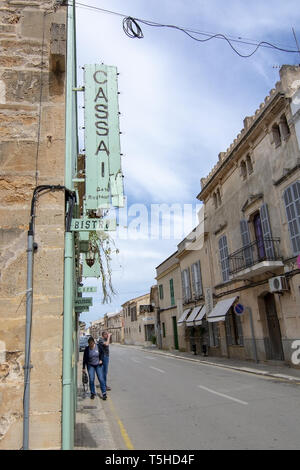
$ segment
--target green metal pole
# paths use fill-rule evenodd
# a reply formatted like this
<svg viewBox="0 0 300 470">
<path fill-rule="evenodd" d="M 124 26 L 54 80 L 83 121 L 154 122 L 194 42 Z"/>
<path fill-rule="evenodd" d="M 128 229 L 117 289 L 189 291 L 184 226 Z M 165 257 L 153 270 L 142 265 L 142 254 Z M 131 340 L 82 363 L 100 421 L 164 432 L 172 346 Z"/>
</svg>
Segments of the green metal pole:
<svg viewBox="0 0 300 470">
<path fill-rule="evenodd" d="M 73 370 L 75 365 L 74 356 L 73 329 L 73 322 L 74 310 L 73 303 L 74 291 L 73 287 L 74 271 L 74 245 L 72 232 L 65 232 L 64 282 L 64 305 L 63 328 L 63 366 L 62 401 L 62 450 L 72 450 L 74 443 L 74 426 L 75 422 L 74 409 L 74 387 L 75 389 Z M 72 190 L 73 186 L 72 180 L 74 171 L 77 154 L 77 135 L 76 100 L 73 89 L 76 85 L 76 62 L 75 58 L 76 54 L 75 37 L 74 33 L 75 29 L 75 1 L 70 1 L 68 6 L 67 15 L 67 56 L 66 79 L 66 139 L 65 162 L 65 184 L 66 188 Z"/>
</svg>

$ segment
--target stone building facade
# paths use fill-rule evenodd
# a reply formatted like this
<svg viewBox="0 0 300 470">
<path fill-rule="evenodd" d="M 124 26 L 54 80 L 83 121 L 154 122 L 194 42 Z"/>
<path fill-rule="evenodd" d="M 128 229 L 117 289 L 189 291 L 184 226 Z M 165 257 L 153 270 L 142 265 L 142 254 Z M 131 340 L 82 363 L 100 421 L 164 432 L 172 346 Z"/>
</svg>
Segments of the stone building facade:
<svg viewBox="0 0 300 470">
<path fill-rule="evenodd" d="M 150 305 L 150 293 L 130 300 L 122 305 L 122 309 L 124 321 L 124 344 L 143 345 L 151 345 L 155 337 L 155 325 L 156 321 L 154 308 Z"/>
<path fill-rule="evenodd" d="M 280 80 L 253 116 L 245 118 L 243 129 L 229 149 L 219 155 L 219 161 L 207 178 L 201 180 L 202 189 L 198 197 L 205 205 L 205 228 L 213 269 L 212 284 L 215 302 L 228 300 L 229 309 L 220 311 L 224 318 L 218 324 L 217 342 L 214 346 L 216 354 L 247 359 L 272 360 L 291 362 L 293 340 L 300 338 L 300 272 L 297 266 L 297 257 L 300 253 L 300 152 L 296 129 L 295 110 L 291 106 L 294 95 L 300 87 L 300 67 L 285 66 L 280 69 Z M 245 313 L 237 319 L 231 306 L 237 301 L 245 307 Z M 253 315 L 254 331 L 250 328 Z"/>
<path fill-rule="evenodd" d="M 157 285 L 163 292 L 159 299 L 160 318 L 162 323 L 169 324 L 170 336 L 162 334 L 162 347 L 184 349 L 205 355 L 264 361 L 284 361 L 292 366 L 293 342 L 300 338 L 300 272 L 297 262 L 300 252 L 300 153 L 299 149 L 300 67 L 284 66 L 280 71 L 280 80 L 253 116 L 245 118 L 243 129 L 229 149 L 219 154 L 219 161 L 208 176 L 201 180 L 202 188 L 198 198 L 203 204 L 204 215 L 202 227 L 198 226 L 192 234 L 180 243 L 177 252 L 157 267 Z M 175 282 L 183 300 L 171 300 L 170 278 Z M 177 317 L 178 333 L 173 332 L 171 322 Z M 178 342 L 174 343 L 177 334 Z"/>
<path fill-rule="evenodd" d="M 89 329 L 89 333 L 86 332 L 86 334 L 88 334 L 92 336 L 95 340 L 98 340 L 100 337 L 105 328 L 105 322 L 103 318 L 99 319 L 92 322 L 91 323 Z"/>
<path fill-rule="evenodd" d="M 54 1 L 17 1 L 2 0 L 0 7 L 0 118 L 1 122 L 0 139 L 0 303 L 0 339 L 2 346 L 0 369 L 0 449 L 21 449 L 22 443 L 24 376 L 25 320 L 27 248 L 27 237 L 31 204 L 34 188 L 39 185 L 64 185 L 65 137 L 65 60 L 66 38 L 66 7 Z M 62 378 L 62 334 L 65 209 L 65 196 L 63 191 L 50 191 L 40 196 L 37 203 L 35 221 L 35 239 L 37 250 L 34 256 L 32 329 L 31 336 L 30 434 L 30 449 L 59 449 L 61 445 Z"/>
</svg>

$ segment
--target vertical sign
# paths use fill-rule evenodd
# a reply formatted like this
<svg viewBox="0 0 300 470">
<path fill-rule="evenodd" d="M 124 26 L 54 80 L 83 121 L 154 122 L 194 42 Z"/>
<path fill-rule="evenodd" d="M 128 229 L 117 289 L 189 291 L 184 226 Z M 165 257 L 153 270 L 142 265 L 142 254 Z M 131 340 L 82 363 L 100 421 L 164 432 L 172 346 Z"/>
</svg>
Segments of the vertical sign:
<svg viewBox="0 0 300 470">
<path fill-rule="evenodd" d="M 206 313 L 207 317 L 211 312 L 213 309 L 213 292 L 212 288 L 205 288 L 205 299 Z"/>
<path fill-rule="evenodd" d="M 123 207 L 123 178 L 121 170 L 120 141 L 118 97 L 117 78 L 117 70 L 115 66 L 97 65 L 85 65 L 85 143 L 86 165 L 86 209 L 91 210 L 96 210 L 99 208 L 109 208 L 111 204 L 118 207 Z"/>
</svg>

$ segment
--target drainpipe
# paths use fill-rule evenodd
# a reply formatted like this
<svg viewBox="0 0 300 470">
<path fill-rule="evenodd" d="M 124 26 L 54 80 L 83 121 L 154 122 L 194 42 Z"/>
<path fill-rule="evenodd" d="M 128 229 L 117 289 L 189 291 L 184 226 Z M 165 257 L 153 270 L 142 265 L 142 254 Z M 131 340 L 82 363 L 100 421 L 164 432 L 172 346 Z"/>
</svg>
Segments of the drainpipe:
<svg viewBox="0 0 300 470">
<path fill-rule="evenodd" d="M 23 417 L 23 450 L 29 450 L 29 415 L 30 393 L 30 374 L 31 368 L 30 359 L 31 343 L 30 339 L 31 335 L 32 309 L 32 302 L 33 272 L 33 231 L 31 228 L 28 232 L 27 251 L 27 280 L 26 303 L 26 322 L 25 345 L 25 354 L 24 377 L 24 397 L 23 402 L 24 406 Z"/>
<path fill-rule="evenodd" d="M 63 325 L 63 367 L 62 390 L 62 450 L 71 450 L 73 447 L 74 435 L 74 402 L 76 395 L 74 391 L 75 386 L 73 376 L 73 368 L 75 364 L 73 341 L 73 295 L 74 259 L 73 236 L 70 227 L 66 227 L 65 240 L 64 273 L 64 302 Z M 76 122 L 74 122 L 74 113 L 76 117 L 77 110 L 74 104 L 74 93 L 73 89 L 76 85 L 75 52 L 75 1 L 68 3 L 67 18 L 67 56 L 66 79 L 66 139 L 65 162 L 65 187 L 72 190 L 73 186 L 72 180 L 73 176 L 74 162 L 77 155 L 77 146 L 76 137 L 77 133 Z"/>
</svg>

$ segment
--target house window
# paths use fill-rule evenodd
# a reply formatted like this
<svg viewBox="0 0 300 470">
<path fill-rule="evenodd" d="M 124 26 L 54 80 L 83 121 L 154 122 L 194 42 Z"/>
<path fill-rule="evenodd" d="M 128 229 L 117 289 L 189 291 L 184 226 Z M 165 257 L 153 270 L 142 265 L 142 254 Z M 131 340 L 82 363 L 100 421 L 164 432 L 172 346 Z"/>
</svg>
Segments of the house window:
<svg viewBox="0 0 300 470">
<path fill-rule="evenodd" d="M 250 155 L 247 155 L 246 159 L 246 163 L 247 169 L 249 176 L 253 171 L 253 166 Z"/>
<path fill-rule="evenodd" d="M 287 119 L 285 115 L 282 115 L 280 121 L 280 128 L 282 136 L 285 141 L 290 134 L 290 129 L 288 124 Z"/>
<path fill-rule="evenodd" d="M 240 165 L 241 171 L 241 177 L 244 179 L 248 178 L 247 177 L 247 171 L 246 162 L 243 160 Z"/>
<path fill-rule="evenodd" d="M 183 303 L 187 303 L 191 301 L 192 299 L 191 293 L 190 274 L 189 268 L 188 268 L 183 271 L 182 272 L 182 281 L 183 299 Z"/>
<path fill-rule="evenodd" d="M 217 195 L 216 193 L 213 193 L 213 200 L 215 209 L 217 209 L 218 206 Z"/>
<path fill-rule="evenodd" d="M 173 279 L 170 279 L 169 283 L 170 285 L 170 294 L 171 302 L 171 306 L 174 306 L 175 304 L 174 287 Z"/>
<path fill-rule="evenodd" d="M 195 263 L 194 263 L 191 268 L 192 274 L 192 279 L 193 291 L 196 299 L 197 299 L 203 295 L 202 285 L 201 274 L 201 270 L 200 261 L 199 261 Z"/>
<path fill-rule="evenodd" d="M 218 189 L 217 192 L 217 203 L 219 207 L 222 203 L 220 191 L 220 189 Z"/>
<path fill-rule="evenodd" d="M 163 336 L 165 339 L 166 335 L 166 329 L 164 321 L 162 324 Z"/>
<path fill-rule="evenodd" d="M 137 320 L 137 310 L 136 306 L 135 306 L 131 308 L 131 320 L 132 322 Z"/>
<path fill-rule="evenodd" d="M 227 340 L 227 344 L 230 345 L 234 345 L 243 346 L 244 344 L 242 325 L 241 318 L 233 312 L 233 309 L 231 309 L 226 316 L 225 324 Z"/>
<path fill-rule="evenodd" d="M 227 239 L 226 234 L 219 239 L 219 251 L 221 267 L 223 282 L 225 282 L 229 280 L 229 262 L 228 258 L 229 254 L 228 250 Z"/>
<path fill-rule="evenodd" d="M 215 209 L 217 209 L 222 203 L 221 195 L 220 193 L 220 189 L 216 189 L 218 190 L 214 193 L 213 194 L 213 200 Z"/>
<path fill-rule="evenodd" d="M 281 134 L 280 129 L 278 124 L 275 124 L 272 128 L 273 141 L 274 141 L 276 147 L 281 145 Z"/>
<path fill-rule="evenodd" d="M 164 297 L 163 290 L 163 285 L 159 285 L 159 297 L 161 301 Z"/>
<path fill-rule="evenodd" d="M 295 256 L 300 253 L 300 182 L 297 181 L 285 190 L 283 195 L 287 217 L 290 237 L 291 242 L 292 246 L 292 251 Z"/>
</svg>

